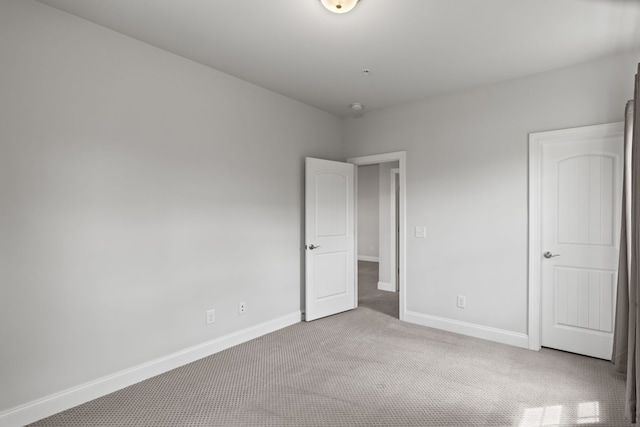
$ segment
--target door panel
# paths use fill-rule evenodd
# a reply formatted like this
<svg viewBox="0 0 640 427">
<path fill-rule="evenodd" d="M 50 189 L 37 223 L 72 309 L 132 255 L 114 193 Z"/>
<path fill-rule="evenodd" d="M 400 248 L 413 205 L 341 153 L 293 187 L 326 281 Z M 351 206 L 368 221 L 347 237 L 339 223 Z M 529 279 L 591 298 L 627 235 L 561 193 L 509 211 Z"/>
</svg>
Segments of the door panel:
<svg viewBox="0 0 640 427">
<path fill-rule="evenodd" d="M 589 156 L 579 156 L 560 161 L 558 165 L 558 242 L 568 244 L 589 244 L 610 246 L 613 244 L 614 226 L 613 210 L 614 184 L 612 180 L 614 172 L 614 160 L 611 156 L 593 155 Z"/>
<path fill-rule="evenodd" d="M 582 135 L 579 131 L 546 144 L 542 147 L 541 203 L 542 207 L 541 240 L 542 251 L 550 253 L 548 258 L 541 255 L 542 326 L 541 345 L 606 359 L 611 357 L 616 275 L 618 255 L 623 147 L 622 134 L 617 132 L 609 135 Z"/>
<path fill-rule="evenodd" d="M 309 321 L 355 308 L 357 303 L 355 275 L 355 204 L 354 165 L 346 163 L 318 159 L 306 158 L 305 205 L 305 237 L 306 241 L 305 254 L 306 277 L 305 290 L 305 320 Z"/>
<path fill-rule="evenodd" d="M 585 328 L 605 332 L 612 332 L 614 276 L 612 271 L 601 271 L 556 267 L 555 290 L 555 317 L 558 325 Z"/>
<path fill-rule="evenodd" d="M 316 195 L 315 214 L 316 237 L 347 237 L 347 191 L 348 187 L 347 182 L 347 177 L 334 172 L 317 172 L 314 177 L 314 188 Z"/>
<path fill-rule="evenodd" d="M 320 300 L 324 298 L 340 296 L 345 295 L 348 291 L 348 265 L 349 261 L 347 252 L 337 252 L 333 253 L 315 254 L 315 268 L 316 274 L 314 278 L 315 282 L 315 292 L 316 300 Z"/>
</svg>

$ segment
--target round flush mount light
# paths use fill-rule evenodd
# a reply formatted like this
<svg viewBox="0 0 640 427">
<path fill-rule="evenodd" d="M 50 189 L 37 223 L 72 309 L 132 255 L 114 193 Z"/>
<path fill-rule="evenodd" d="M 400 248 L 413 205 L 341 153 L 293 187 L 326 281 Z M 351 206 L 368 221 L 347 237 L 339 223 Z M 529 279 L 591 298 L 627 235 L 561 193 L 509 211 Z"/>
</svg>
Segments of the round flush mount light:
<svg viewBox="0 0 640 427">
<path fill-rule="evenodd" d="M 324 7 L 331 12 L 340 14 L 349 12 L 356 6 L 359 0 L 320 0 Z"/>
<path fill-rule="evenodd" d="M 362 103 L 356 102 L 351 104 L 350 103 L 350 108 L 355 111 L 359 111 L 363 110 L 364 107 Z"/>
</svg>

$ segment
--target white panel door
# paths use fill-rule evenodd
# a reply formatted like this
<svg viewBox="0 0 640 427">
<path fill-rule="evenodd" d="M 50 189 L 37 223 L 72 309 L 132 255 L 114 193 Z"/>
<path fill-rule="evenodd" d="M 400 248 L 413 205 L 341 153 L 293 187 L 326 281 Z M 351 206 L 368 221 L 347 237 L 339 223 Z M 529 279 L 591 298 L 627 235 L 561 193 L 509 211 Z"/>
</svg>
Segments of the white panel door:
<svg viewBox="0 0 640 427">
<path fill-rule="evenodd" d="M 605 359 L 611 358 L 621 209 L 621 189 L 623 166 L 623 133 L 595 134 L 589 133 L 589 128 L 582 128 L 565 134 L 561 137 L 542 146 L 541 203 L 541 267 L 542 313 L 541 344 L 544 346 Z"/>
<path fill-rule="evenodd" d="M 353 164 L 311 158 L 306 158 L 305 205 L 305 261 L 306 266 L 305 301 L 305 320 L 309 321 L 355 308 L 357 303 L 355 272 L 355 236 L 354 221 L 355 217 L 354 172 Z"/>
</svg>

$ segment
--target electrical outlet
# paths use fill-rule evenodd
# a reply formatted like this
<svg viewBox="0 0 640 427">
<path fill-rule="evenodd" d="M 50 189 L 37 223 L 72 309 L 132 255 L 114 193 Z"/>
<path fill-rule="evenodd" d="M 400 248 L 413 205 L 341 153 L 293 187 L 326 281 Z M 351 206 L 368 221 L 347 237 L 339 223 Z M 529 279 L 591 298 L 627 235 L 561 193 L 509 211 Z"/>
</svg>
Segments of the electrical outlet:
<svg viewBox="0 0 640 427">
<path fill-rule="evenodd" d="M 414 234 L 416 238 L 426 238 L 426 227 L 424 226 L 416 226 L 415 228 L 415 232 Z"/>
<path fill-rule="evenodd" d="M 459 295 L 457 297 L 457 307 L 461 308 L 465 308 L 466 304 L 466 300 L 465 296 Z"/>
<path fill-rule="evenodd" d="M 206 311 L 206 322 L 207 324 L 211 324 L 215 322 L 215 309 L 210 310 Z"/>
<path fill-rule="evenodd" d="M 239 312 L 238 310 L 239 315 L 245 314 L 246 310 L 246 303 L 244 302 L 240 302 L 239 305 Z"/>
</svg>

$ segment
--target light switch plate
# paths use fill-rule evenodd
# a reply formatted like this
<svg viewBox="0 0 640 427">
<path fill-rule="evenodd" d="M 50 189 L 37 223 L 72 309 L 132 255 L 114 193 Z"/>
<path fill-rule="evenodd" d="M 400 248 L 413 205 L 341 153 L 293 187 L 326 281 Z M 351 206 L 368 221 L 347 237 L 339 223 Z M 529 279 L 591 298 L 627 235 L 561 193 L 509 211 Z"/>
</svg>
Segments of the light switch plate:
<svg viewBox="0 0 640 427">
<path fill-rule="evenodd" d="M 415 237 L 418 238 L 426 238 L 426 227 L 424 226 L 416 226 L 415 229 Z"/>
</svg>

